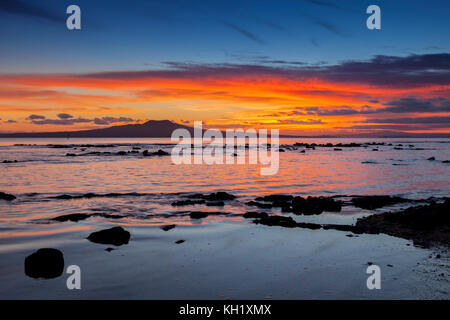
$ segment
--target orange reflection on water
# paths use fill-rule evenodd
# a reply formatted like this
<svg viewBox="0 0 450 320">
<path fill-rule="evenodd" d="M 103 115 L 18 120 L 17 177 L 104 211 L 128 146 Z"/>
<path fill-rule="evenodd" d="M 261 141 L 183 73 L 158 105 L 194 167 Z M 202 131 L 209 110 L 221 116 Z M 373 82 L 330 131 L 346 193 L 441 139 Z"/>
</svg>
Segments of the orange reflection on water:
<svg viewBox="0 0 450 320">
<path fill-rule="evenodd" d="M 20 232 L 16 232 L 0 233 L 0 238 L 22 237 L 31 236 L 51 235 L 55 234 L 59 234 L 69 232 L 88 230 L 93 229 L 93 226 L 74 226 L 76 227 L 71 227 L 62 229 L 46 230 L 39 230 Z"/>
</svg>

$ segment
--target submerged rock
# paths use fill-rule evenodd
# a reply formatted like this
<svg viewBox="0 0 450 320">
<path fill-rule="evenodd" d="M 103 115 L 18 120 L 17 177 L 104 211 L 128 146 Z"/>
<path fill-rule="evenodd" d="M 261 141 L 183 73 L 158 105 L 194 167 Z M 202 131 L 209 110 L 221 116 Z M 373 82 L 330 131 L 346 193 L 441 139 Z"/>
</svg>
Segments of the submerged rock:
<svg viewBox="0 0 450 320">
<path fill-rule="evenodd" d="M 72 196 L 65 194 L 63 195 L 59 195 L 52 198 L 57 199 L 65 200 L 72 199 L 73 199 L 73 196 Z"/>
<path fill-rule="evenodd" d="M 185 206 L 190 205 L 203 204 L 207 201 L 203 200 L 180 200 L 182 201 L 177 201 L 172 203 L 171 205 L 174 206 Z"/>
<path fill-rule="evenodd" d="M 252 221 L 256 224 L 261 224 L 269 226 L 279 226 L 289 228 L 293 228 L 297 227 L 297 223 L 291 217 L 277 216 L 266 216 L 268 217 L 263 217 L 259 219 Z"/>
<path fill-rule="evenodd" d="M 70 214 L 56 217 L 51 219 L 52 220 L 62 222 L 70 221 L 75 222 L 77 222 L 88 218 L 92 215 L 86 214 L 80 214 L 76 213 L 78 214 Z"/>
<path fill-rule="evenodd" d="M 92 216 L 97 216 L 108 219 L 121 219 L 126 217 L 128 215 L 118 215 L 103 213 L 95 213 L 97 214 L 92 214 Z"/>
<path fill-rule="evenodd" d="M 363 209 L 372 210 L 386 206 L 404 202 L 408 202 L 410 200 L 399 197 L 394 196 L 378 195 L 372 196 L 364 196 L 354 197 L 352 200 L 352 204 L 356 207 L 362 208 Z"/>
<path fill-rule="evenodd" d="M 111 244 L 117 246 L 128 244 L 130 237 L 130 233 L 121 227 L 114 227 L 112 228 L 103 230 L 95 232 L 90 234 L 87 239 L 92 242 L 102 244 Z"/>
<path fill-rule="evenodd" d="M 0 193 L 0 200 L 12 201 L 12 200 L 16 199 L 16 196 L 9 194 L 1 192 Z"/>
<path fill-rule="evenodd" d="M 329 143 L 323 144 L 311 143 L 313 144 L 303 143 L 298 143 L 298 142 L 294 144 L 294 147 L 304 147 L 308 148 L 323 147 L 362 147 L 362 146 L 366 147 L 366 144 L 357 143 L 351 142 L 353 143 L 341 143 L 335 144 Z M 367 145 L 382 145 L 385 143 L 379 143 L 381 144 L 375 143 L 367 143 Z"/>
<path fill-rule="evenodd" d="M 313 230 L 317 230 L 323 228 L 320 224 L 297 222 L 293 219 L 291 217 L 277 216 L 266 216 L 268 217 L 264 217 L 254 220 L 253 223 L 258 224 L 262 224 L 268 226 L 279 226 L 287 228 L 304 228 Z"/>
<path fill-rule="evenodd" d="M 202 199 L 210 201 L 218 201 L 233 200 L 237 197 L 233 195 L 226 192 L 215 192 L 217 193 L 212 193 L 208 195 L 201 194 L 197 194 L 189 195 L 186 197 L 191 198 Z"/>
<path fill-rule="evenodd" d="M 293 200 L 294 197 L 291 195 L 285 195 L 279 194 L 281 195 L 271 195 L 260 197 L 258 197 L 254 200 L 258 201 L 275 202 L 284 202 Z"/>
<path fill-rule="evenodd" d="M 246 205 L 251 206 L 255 206 L 259 208 L 265 209 L 269 209 L 273 207 L 273 205 L 269 203 L 262 203 L 254 201 L 250 201 L 246 203 Z"/>
<path fill-rule="evenodd" d="M 55 278 L 61 276 L 64 270 L 64 258 L 62 252 L 56 249 L 47 248 L 43 248 L 28 256 L 25 260 L 25 274 L 30 277 L 35 278 L 41 278 L 50 279 Z"/>
<path fill-rule="evenodd" d="M 87 198 L 87 199 L 99 197 L 100 198 L 105 198 L 112 197 L 110 198 L 123 197 L 133 197 L 144 196 L 148 194 L 143 194 L 132 192 L 130 193 L 115 193 L 101 194 L 89 193 L 78 195 L 70 195 L 66 194 L 50 197 L 50 199 L 68 200 L 71 199 L 80 199 Z"/>
</svg>

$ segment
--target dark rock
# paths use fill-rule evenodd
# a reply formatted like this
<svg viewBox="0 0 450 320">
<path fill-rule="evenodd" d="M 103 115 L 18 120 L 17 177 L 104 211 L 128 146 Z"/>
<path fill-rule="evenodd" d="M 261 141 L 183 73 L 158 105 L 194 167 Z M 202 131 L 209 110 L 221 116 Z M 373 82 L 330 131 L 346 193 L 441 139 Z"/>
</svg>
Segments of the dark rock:
<svg viewBox="0 0 450 320">
<path fill-rule="evenodd" d="M 341 151 L 344 149 L 338 148 L 334 148 L 334 151 Z"/>
<path fill-rule="evenodd" d="M 253 223 L 257 224 L 261 224 L 269 226 L 279 226 L 287 228 L 305 228 L 313 230 L 316 230 L 321 229 L 322 226 L 320 224 L 308 223 L 304 223 L 302 222 L 298 223 L 290 217 L 278 216 L 268 216 L 266 217 L 262 217 L 253 221 Z"/>
<path fill-rule="evenodd" d="M 172 203 L 171 205 L 174 206 L 185 206 L 190 205 L 203 204 L 207 201 L 203 200 L 184 200 L 180 201 L 177 201 Z"/>
<path fill-rule="evenodd" d="M 273 207 L 273 205 L 269 203 L 262 203 L 254 201 L 250 201 L 245 204 L 249 206 L 254 206 L 265 209 L 268 209 Z"/>
<path fill-rule="evenodd" d="M 180 244 L 185 242 L 185 240 L 179 240 L 175 242 L 176 244 Z"/>
<path fill-rule="evenodd" d="M 297 147 L 304 147 L 312 149 L 315 149 L 315 147 L 341 147 L 339 148 L 346 147 L 361 147 L 364 146 L 360 143 L 349 143 L 347 144 L 339 143 L 335 145 L 331 143 L 321 144 L 311 143 L 313 144 L 303 143 L 295 143 L 294 146 Z M 374 145 L 379 145 L 375 143 L 374 143 Z"/>
<path fill-rule="evenodd" d="M 435 157 L 431 157 L 426 160 L 432 161 L 436 160 Z"/>
<path fill-rule="evenodd" d="M 41 278 L 50 279 L 55 278 L 61 276 L 64 270 L 64 258 L 62 252 L 56 249 L 47 248 L 43 248 L 28 256 L 25 260 L 25 274 L 30 277 L 35 278 Z"/>
<path fill-rule="evenodd" d="M 146 149 L 143 153 L 143 156 L 165 156 L 169 155 L 169 153 L 160 149 L 158 151 L 154 152 L 150 152 L 147 150 Z"/>
<path fill-rule="evenodd" d="M 288 207 L 291 203 L 290 201 L 286 202 L 282 201 L 276 201 L 272 202 L 272 207 L 277 208 L 283 208 Z"/>
<path fill-rule="evenodd" d="M 234 200 L 236 197 L 233 195 L 226 192 L 216 192 L 218 193 L 213 193 L 205 197 L 205 200 L 213 201 L 226 200 Z"/>
<path fill-rule="evenodd" d="M 127 155 L 127 152 L 125 151 L 120 151 L 116 154 L 123 156 L 123 155 Z"/>
<path fill-rule="evenodd" d="M 110 252 L 114 250 L 116 250 L 110 247 L 109 247 L 105 249 L 105 251 Z"/>
<path fill-rule="evenodd" d="M 116 215 L 104 213 L 95 213 L 97 214 L 93 214 L 93 216 L 97 216 L 102 217 L 108 219 L 121 219 L 126 217 L 126 215 Z"/>
<path fill-rule="evenodd" d="M 267 195 L 269 196 L 259 197 L 254 200 L 258 201 L 275 202 L 281 202 L 292 201 L 293 198 L 295 198 L 291 195 Z"/>
<path fill-rule="evenodd" d="M 111 244 L 117 246 L 128 244 L 130 237 L 130 233 L 121 227 L 114 227 L 112 228 L 103 230 L 95 232 L 90 234 L 87 239 L 94 243 L 105 244 Z"/>
<path fill-rule="evenodd" d="M 49 198 L 54 199 L 65 200 L 72 199 L 76 199 L 89 198 L 87 199 L 99 197 L 100 198 L 105 198 L 112 197 L 110 198 L 121 197 L 127 197 L 131 196 L 132 197 L 144 196 L 147 194 L 133 193 L 111 193 L 105 194 L 85 193 L 87 194 L 77 195 L 69 195 L 65 194 L 52 197 Z"/>
<path fill-rule="evenodd" d="M 269 226 L 279 226 L 289 228 L 293 228 L 297 227 L 297 223 L 291 217 L 277 216 L 267 216 L 269 217 L 265 217 L 252 221 L 256 224 L 261 224 Z"/>
<path fill-rule="evenodd" d="M 84 220 L 90 217 L 92 215 L 86 214 L 69 214 L 67 215 L 59 216 L 52 219 L 51 220 L 62 222 L 70 221 L 74 222 L 78 222 L 79 221 Z"/>
<path fill-rule="evenodd" d="M 170 225 L 162 226 L 160 228 L 164 231 L 168 231 L 176 227 L 176 225 L 174 224 Z"/>
<path fill-rule="evenodd" d="M 242 216 L 245 218 L 264 218 L 268 217 L 268 214 L 264 212 L 247 212 Z"/>
<path fill-rule="evenodd" d="M 13 200 L 17 198 L 13 195 L 1 192 L 0 193 L 0 200 L 12 201 Z"/>
<path fill-rule="evenodd" d="M 193 219 L 200 219 L 208 217 L 208 213 L 206 212 L 191 212 L 190 214 L 190 218 Z"/>
<path fill-rule="evenodd" d="M 329 224 L 326 224 L 322 226 L 324 230 L 331 230 L 329 229 L 335 230 L 347 232 L 350 232 L 358 234 L 362 233 L 353 226 L 351 225 Z"/>
<path fill-rule="evenodd" d="M 52 148 L 60 149 L 67 148 L 71 148 L 74 146 L 70 145 L 47 145 L 47 147 Z"/>
<path fill-rule="evenodd" d="M 226 204 L 222 201 L 216 201 L 214 202 L 208 202 L 207 201 L 206 206 L 223 206 Z"/>
<path fill-rule="evenodd" d="M 217 193 L 212 193 L 208 195 L 200 194 L 195 194 L 186 196 L 189 198 L 193 198 L 202 199 L 210 201 L 220 201 L 233 200 L 237 197 L 233 195 L 226 192 L 215 192 Z"/>
<path fill-rule="evenodd" d="M 341 202 L 329 197 L 309 197 L 306 199 L 300 196 L 294 198 L 292 202 L 292 211 L 294 214 L 313 215 L 317 215 L 323 213 L 324 211 L 333 212 L 340 212 L 342 208 Z"/>
<path fill-rule="evenodd" d="M 77 155 L 72 153 L 68 153 L 67 152 L 66 157 L 76 157 Z"/>
<path fill-rule="evenodd" d="M 404 202 L 408 202 L 410 200 L 399 197 L 380 195 L 376 195 L 374 196 L 364 196 L 356 197 L 352 199 L 352 204 L 356 207 L 362 208 L 363 209 L 372 210 L 386 206 Z"/>
<path fill-rule="evenodd" d="M 389 235 L 411 240 L 417 245 L 425 247 L 429 247 L 435 243 L 450 246 L 450 199 L 446 199 L 444 203 L 432 203 L 428 205 L 416 206 L 397 212 L 389 212 L 370 216 L 358 219 L 354 228 L 360 232 L 372 234 L 384 233 Z"/>
<path fill-rule="evenodd" d="M 443 161 L 441 162 L 443 163 L 450 163 L 450 160 L 445 160 Z"/>
<path fill-rule="evenodd" d="M 297 227 L 301 228 L 305 228 L 313 230 L 317 230 L 322 228 L 323 227 L 319 224 L 310 223 L 306 223 L 300 222 L 301 223 L 297 223 Z"/>
<path fill-rule="evenodd" d="M 65 195 L 59 195 L 52 198 L 57 199 L 62 199 L 60 200 L 72 199 L 73 197 L 69 195 L 63 194 Z"/>
</svg>

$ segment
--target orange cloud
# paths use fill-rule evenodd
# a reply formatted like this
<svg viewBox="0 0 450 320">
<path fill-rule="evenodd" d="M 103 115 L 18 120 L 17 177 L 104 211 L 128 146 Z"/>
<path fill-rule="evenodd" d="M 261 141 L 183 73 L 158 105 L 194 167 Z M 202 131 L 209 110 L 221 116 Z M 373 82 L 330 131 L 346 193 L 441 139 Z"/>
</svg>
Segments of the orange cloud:
<svg viewBox="0 0 450 320">
<path fill-rule="evenodd" d="M 257 69 L 244 66 L 195 68 L 188 66 L 173 70 L 133 72 L 117 72 L 77 75 L 0 75 L 0 111 L 20 124 L 7 124 L 9 131 L 14 127 L 17 131 L 36 130 L 35 126 L 24 119 L 30 114 L 39 112 L 49 118 L 61 112 L 71 113 L 81 118 L 93 116 L 101 118 L 105 116 L 126 117 L 135 119 L 208 120 L 209 126 L 247 125 L 273 127 L 294 131 L 330 132 L 348 129 L 355 130 L 378 130 L 376 124 L 370 122 L 370 118 L 383 118 L 383 112 L 390 114 L 399 112 L 389 108 L 389 103 L 412 96 L 417 101 L 427 101 L 441 112 L 430 112 L 429 108 L 422 111 L 416 108 L 410 112 L 402 112 L 402 116 L 416 117 L 429 115 L 442 116 L 450 114 L 450 81 L 443 81 L 440 77 L 427 78 L 422 86 L 416 84 L 417 79 L 405 80 L 400 84 L 382 84 L 382 77 L 351 80 L 331 69 L 331 76 L 321 70 L 311 73 L 310 69 L 290 70 L 263 68 Z M 421 132 L 435 131 L 449 132 L 445 127 L 437 128 L 424 125 L 418 127 Z M 387 124 L 378 123 L 379 129 L 388 128 Z M 404 124 L 400 130 L 409 130 Z M 77 129 L 77 123 L 70 128 Z"/>
</svg>

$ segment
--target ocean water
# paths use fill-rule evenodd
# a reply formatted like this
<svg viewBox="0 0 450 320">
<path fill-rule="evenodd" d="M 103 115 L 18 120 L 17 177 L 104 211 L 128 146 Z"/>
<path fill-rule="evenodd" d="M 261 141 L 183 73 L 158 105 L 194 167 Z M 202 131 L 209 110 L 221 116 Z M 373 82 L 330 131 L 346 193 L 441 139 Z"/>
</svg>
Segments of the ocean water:
<svg viewBox="0 0 450 320">
<path fill-rule="evenodd" d="M 450 160 L 450 139 L 280 139 L 281 149 L 278 174 L 266 177 L 260 174 L 261 165 L 238 164 L 230 165 L 174 165 L 169 156 L 142 157 L 142 151 L 172 150 L 171 141 L 161 139 L 0 139 L 0 191 L 15 195 L 17 199 L 10 202 L 0 200 L 0 298 L 73 298 L 226 299 L 265 299 L 428 298 L 448 298 L 448 254 L 442 252 L 440 261 L 431 259 L 436 251 L 413 247 L 409 241 L 383 235 L 362 235 L 357 238 L 345 237 L 346 233 L 332 230 L 290 230 L 279 227 L 258 226 L 242 218 L 241 214 L 255 209 L 244 204 L 260 195 L 277 194 L 340 196 L 373 194 L 396 195 L 412 199 L 450 196 L 450 164 L 442 161 Z M 72 291 L 65 287 L 65 274 L 58 279 L 40 280 L 28 278 L 24 273 L 23 261 L 27 255 L 42 247 L 58 248 L 63 252 L 67 264 L 79 264 L 83 273 L 83 289 Z M 260 209 L 272 214 L 283 214 L 305 222 L 351 224 L 359 217 L 409 206 L 404 204 L 368 211 L 346 205 L 340 213 L 326 213 L 316 216 L 295 216 L 283 213 L 278 209 Z M 130 243 L 110 252 L 105 251 L 106 246 L 89 242 L 86 238 L 91 232 L 117 225 L 122 226 L 131 233 Z M 171 205 L 189 193 L 208 193 L 226 191 L 238 197 L 221 207 L 209 207 L 202 205 L 175 207 Z M 374 291 L 367 290 L 365 268 L 370 261 L 383 264 L 387 280 L 384 290 Z M 314 150 L 291 147 L 295 142 L 318 143 L 384 142 L 381 146 L 349 147 L 337 152 L 333 147 L 318 147 Z M 52 218 L 71 213 L 98 214 L 80 222 L 55 222 Z M 189 211 L 228 212 L 226 216 L 212 215 L 205 219 L 190 219 Z M 159 226 L 176 223 L 177 228 L 164 232 Z M 70 195 L 76 199 L 56 199 L 61 195 Z M 116 154 L 133 149 L 139 153 Z M 111 219 L 104 215 L 117 215 L 120 219 Z M 89 192 L 98 196 L 80 197 Z M 178 246 L 174 241 L 187 240 Z M 86 155 L 70 157 L 68 153 Z M 103 196 L 109 193 L 120 193 L 114 196 Z"/>
</svg>

